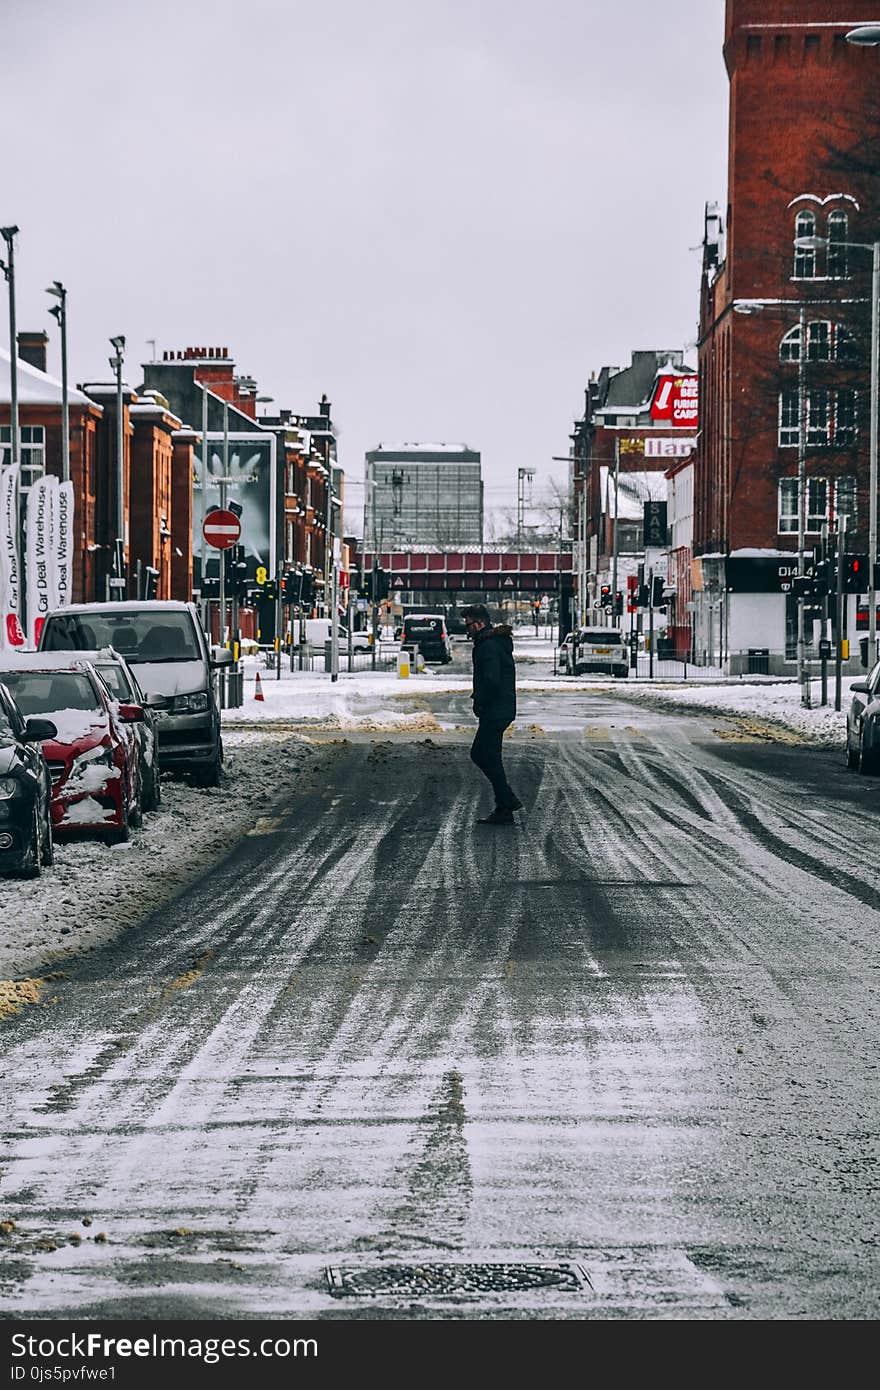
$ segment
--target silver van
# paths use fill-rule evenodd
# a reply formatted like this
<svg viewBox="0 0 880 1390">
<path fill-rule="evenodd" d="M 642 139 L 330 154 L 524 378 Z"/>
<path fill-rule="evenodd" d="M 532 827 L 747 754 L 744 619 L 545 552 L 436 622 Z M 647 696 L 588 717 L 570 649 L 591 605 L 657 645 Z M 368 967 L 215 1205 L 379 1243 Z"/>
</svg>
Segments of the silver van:
<svg viewBox="0 0 880 1390">
<path fill-rule="evenodd" d="M 39 651 L 80 651 L 112 647 L 126 659 L 158 720 L 160 761 L 163 770 L 188 771 L 199 785 L 218 786 L 223 757 L 219 709 L 213 676 L 214 668 L 231 663 L 233 654 L 222 646 L 209 647 L 194 604 L 175 600 L 77 604 L 49 612 L 43 624 Z"/>
</svg>

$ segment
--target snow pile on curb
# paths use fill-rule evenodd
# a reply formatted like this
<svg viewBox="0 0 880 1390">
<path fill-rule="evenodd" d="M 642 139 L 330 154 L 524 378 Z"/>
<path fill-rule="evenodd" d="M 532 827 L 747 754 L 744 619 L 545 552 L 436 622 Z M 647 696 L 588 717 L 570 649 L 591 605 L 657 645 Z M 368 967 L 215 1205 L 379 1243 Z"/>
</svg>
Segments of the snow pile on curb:
<svg viewBox="0 0 880 1390">
<path fill-rule="evenodd" d="M 224 711 L 224 727 L 233 728 L 237 724 L 295 725 L 367 731 L 390 730 L 436 732 L 439 727 L 431 715 L 424 712 L 409 713 L 394 709 L 392 703 L 397 697 L 470 688 L 470 677 L 438 678 L 430 672 L 401 679 L 394 673 L 364 671 L 340 672 L 338 682 L 332 683 L 329 675 L 283 671 L 280 681 L 271 673 L 261 675 L 262 701 L 255 699 L 255 672 L 245 669 L 244 704 L 239 708 Z"/>
<path fill-rule="evenodd" d="M 0 935 L 0 980 L 31 973 L 114 939 L 206 869 L 271 807 L 287 779 L 291 784 L 308 764 L 315 764 L 321 754 L 304 739 L 291 734 L 234 732 L 224 728 L 226 775 L 221 789 L 201 789 L 171 778 L 163 782 L 161 810 L 146 815 L 144 825 L 126 844 L 110 847 L 92 840 L 56 842 L 56 864 L 35 881 L 0 879 L 0 894 L 6 907 Z"/>
<path fill-rule="evenodd" d="M 838 712 L 831 706 L 819 707 L 821 689 L 818 680 L 811 684 L 812 708 L 805 708 L 801 703 L 800 685 L 790 682 L 773 684 L 671 687 L 640 686 L 619 690 L 619 694 L 632 701 L 649 700 L 685 710 L 697 708 L 724 715 L 733 715 L 762 720 L 795 732 L 804 740 L 824 745 L 842 745 L 846 736 L 846 713 L 849 703 L 849 689 L 856 676 L 842 680 L 842 710 Z M 833 701 L 833 683 L 829 681 L 829 698 Z"/>
</svg>

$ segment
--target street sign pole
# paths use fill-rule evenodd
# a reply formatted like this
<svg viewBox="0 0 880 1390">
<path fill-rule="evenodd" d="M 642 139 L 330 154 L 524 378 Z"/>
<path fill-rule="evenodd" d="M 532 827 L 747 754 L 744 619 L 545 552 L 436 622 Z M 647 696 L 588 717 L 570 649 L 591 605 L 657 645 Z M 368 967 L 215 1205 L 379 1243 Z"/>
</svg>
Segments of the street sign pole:
<svg viewBox="0 0 880 1390">
<path fill-rule="evenodd" d="M 280 680 L 281 676 L 282 623 L 283 619 L 282 598 L 282 563 L 278 561 L 276 575 L 275 624 L 275 656 L 276 680 Z M 291 643 L 291 666 L 292 662 L 292 641 Z"/>
<path fill-rule="evenodd" d="M 836 624 L 835 681 L 835 709 L 838 713 L 842 707 L 842 676 L 843 638 L 843 559 L 845 552 L 846 516 L 838 517 L 836 543 Z"/>
<path fill-rule="evenodd" d="M 374 555 L 371 576 L 371 589 L 370 593 L 372 608 L 372 628 L 371 667 L 375 672 L 377 659 L 378 625 L 377 592 L 378 588 L 378 568 Z"/>
</svg>

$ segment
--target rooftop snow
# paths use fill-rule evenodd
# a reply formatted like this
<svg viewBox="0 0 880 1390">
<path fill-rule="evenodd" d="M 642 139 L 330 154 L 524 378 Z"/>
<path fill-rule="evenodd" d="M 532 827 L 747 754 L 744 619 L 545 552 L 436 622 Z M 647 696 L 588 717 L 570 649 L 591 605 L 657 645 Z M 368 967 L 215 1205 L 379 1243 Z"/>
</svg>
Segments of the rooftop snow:
<svg viewBox="0 0 880 1390">
<path fill-rule="evenodd" d="M 62 382 L 19 358 L 17 362 L 17 391 L 19 404 L 56 404 L 60 406 L 62 402 Z M 0 347 L 0 403 L 11 404 L 11 356 Z M 71 387 L 68 392 L 69 405 L 87 405 L 93 403 L 88 396 Z"/>
</svg>

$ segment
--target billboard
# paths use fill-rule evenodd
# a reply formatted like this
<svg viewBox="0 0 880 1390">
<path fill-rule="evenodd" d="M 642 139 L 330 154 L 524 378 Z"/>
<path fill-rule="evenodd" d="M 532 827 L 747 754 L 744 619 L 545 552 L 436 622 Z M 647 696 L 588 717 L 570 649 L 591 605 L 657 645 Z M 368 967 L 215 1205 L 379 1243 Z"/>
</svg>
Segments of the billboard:
<svg viewBox="0 0 880 1390">
<path fill-rule="evenodd" d="M 228 441 L 228 471 L 224 476 L 223 435 L 209 433 L 207 455 L 207 491 L 203 493 L 201 460 L 197 446 L 194 454 L 193 511 L 194 581 L 197 587 L 201 583 L 202 525 L 207 508 L 221 505 L 221 478 L 226 477 L 224 504 L 237 503 L 241 508 L 241 541 L 247 566 L 247 580 L 256 582 L 256 568 L 263 567 L 275 573 L 275 539 L 272 519 L 275 514 L 275 436 L 265 433 L 255 432 L 251 434 L 230 434 Z M 219 551 L 208 546 L 206 554 L 207 579 L 219 577 Z"/>
<path fill-rule="evenodd" d="M 664 375 L 658 378 L 650 409 L 651 420 L 661 422 L 675 428 L 695 429 L 698 424 L 698 379 L 697 375 L 685 376 Z"/>
</svg>

